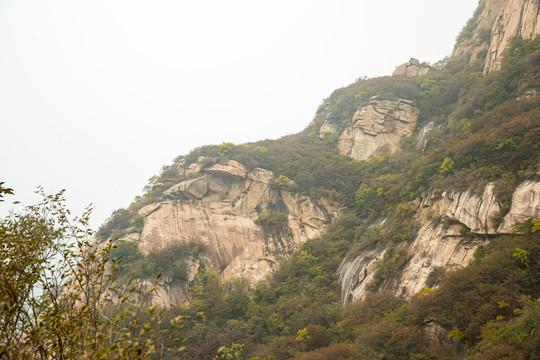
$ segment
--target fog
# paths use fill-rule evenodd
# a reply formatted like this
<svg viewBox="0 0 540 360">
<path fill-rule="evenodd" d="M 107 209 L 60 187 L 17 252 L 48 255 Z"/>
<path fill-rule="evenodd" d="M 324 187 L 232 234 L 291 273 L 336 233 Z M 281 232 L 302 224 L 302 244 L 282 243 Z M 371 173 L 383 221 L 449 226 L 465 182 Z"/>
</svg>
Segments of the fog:
<svg viewBox="0 0 540 360">
<path fill-rule="evenodd" d="M 360 77 L 390 75 L 395 68 L 412 57 L 433 63 L 450 54 L 456 37 L 477 6 L 477 0 L 357 1 L 271 1 L 91 0 L 0 0 L 0 166 L 0 179 L 15 190 L 15 195 L 0 204 L 0 215 L 4 216 L 12 207 L 13 199 L 30 205 L 36 198 L 31 194 L 40 184 L 50 193 L 65 188 L 73 213 L 80 213 L 85 206 L 93 204 L 92 226 L 96 228 L 117 208 L 128 206 L 136 195 L 140 195 L 147 180 L 177 156 L 199 146 L 229 141 L 237 144 L 282 136 L 300 131 L 311 121 L 318 106 L 334 89 L 345 86 Z"/>
</svg>

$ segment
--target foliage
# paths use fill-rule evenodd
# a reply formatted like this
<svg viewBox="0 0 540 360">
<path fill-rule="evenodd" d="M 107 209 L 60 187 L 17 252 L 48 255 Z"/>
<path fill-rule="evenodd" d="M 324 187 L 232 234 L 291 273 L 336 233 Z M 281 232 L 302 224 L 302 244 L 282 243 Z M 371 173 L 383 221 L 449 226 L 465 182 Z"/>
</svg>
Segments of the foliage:
<svg viewBox="0 0 540 360">
<path fill-rule="evenodd" d="M 179 318 L 171 320 L 172 328 L 159 335 L 160 313 L 156 307 L 151 307 L 146 300 L 150 294 L 129 281 L 123 286 L 115 283 L 117 263 L 109 261 L 109 255 L 115 244 L 110 241 L 99 244 L 92 240 L 93 233 L 88 227 L 90 208 L 81 217 L 71 218 L 69 210 L 65 206 L 64 191 L 49 196 L 39 189 L 42 200 L 39 204 L 27 207 L 22 211 L 0 221 L 0 346 L 0 358 L 5 359 L 31 358 L 36 359 L 73 359 L 77 358 L 96 359 L 112 358 L 119 359 L 138 359 L 147 358 L 156 352 L 157 344 L 166 337 L 167 346 L 172 346 L 177 341 L 171 331 L 178 326 Z M 11 193 L 2 188 L 1 193 Z"/>
<path fill-rule="evenodd" d="M 259 213 L 257 218 L 255 221 L 256 224 L 267 227 L 282 227 L 287 225 L 288 219 L 288 215 L 284 213 L 275 212 L 270 210 L 265 209 Z"/>
<path fill-rule="evenodd" d="M 162 249 L 157 249 L 144 256 L 139 250 L 137 241 L 123 240 L 119 240 L 115 242 L 117 247 L 112 249 L 110 255 L 112 259 L 122 259 L 118 271 L 118 275 L 129 275 L 135 278 L 153 278 L 159 274 L 167 276 L 174 280 L 187 281 L 187 267 L 189 263 L 201 256 L 204 252 L 204 246 L 193 243 L 183 243 L 172 245 Z"/>
<path fill-rule="evenodd" d="M 237 160 L 250 170 L 259 167 L 280 175 L 275 182 L 276 188 L 333 201 L 348 209 L 325 234 L 302 244 L 298 250 L 278 264 L 268 263 L 274 270 L 271 276 L 251 287 L 244 280 L 221 283 L 219 273 L 203 267 L 189 285 L 192 296 L 189 306 L 171 310 L 171 316 L 190 316 L 180 334 L 187 339 L 185 354 L 188 358 L 211 359 L 222 355 L 260 359 L 343 359 L 459 359 L 469 354 L 473 359 L 519 358 L 532 359 L 538 351 L 538 307 L 539 271 L 539 221 L 530 219 L 516 226 L 514 235 L 490 237 L 476 252 L 468 268 L 443 273 L 443 268 L 436 268 L 428 277 L 427 287 L 408 303 L 385 292 L 409 260 L 407 248 L 417 232 L 413 216 L 420 197 L 439 194 L 446 189 L 482 189 L 487 182 L 493 182 L 501 205 L 500 221 L 510 208 L 511 195 L 517 184 L 526 179 L 538 179 L 538 163 L 540 159 L 540 98 L 523 96 L 530 90 L 540 88 L 540 37 L 532 40 L 513 39 L 504 56 L 501 70 L 484 76 L 479 62 L 471 63 L 464 57 L 444 60 L 434 65 L 428 74 L 419 78 L 389 77 L 362 79 L 336 91 L 321 105 L 311 126 L 299 134 L 242 145 L 227 143 L 199 148 L 179 159 L 154 181 L 162 182 L 178 168 L 185 168 L 197 161 L 204 167 L 217 161 Z M 368 104 L 373 95 L 383 99 L 411 99 L 420 109 L 417 129 L 428 129 L 425 149 L 420 150 L 414 137 L 402 141 L 400 153 L 382 155 L 366 161 L 356 161 L 340 155 L 336 148 L 337 137 L 316 137 L 323 121 L 348 127 L 355 111 Z M 363 302 L 342 306 L 336 268 L 344 257 L 354 258 L 369 250 L 384 249 L 387 253 L 378 261 L 370 292 Z M 190 248 L 142 257 L 125 242 L 119 250 L 133 264 L 131 268 L 148 274 L 177 272 L 193 255 Z M 123 235 L 138 227 L 131 218 L 143 204 L 161 199 L 162 195 L 148 188 L 147 193 L 126 210 L 113 214 L 110 225 L 104 227 L 106 237 Z M 288 215 L 271 208 L 259 212 L 256 222 L 266 230 L 283 229 Z M 462 41 L 477 31 L 480 40 L 485 39 L 487 31 L 473 28 L 483 5 L 483 0 L 460 36 Z M 188 177 L 176 175 L 175 182 Z M 286 234 L 277 232 L 277 241 Z"/>
</svg>

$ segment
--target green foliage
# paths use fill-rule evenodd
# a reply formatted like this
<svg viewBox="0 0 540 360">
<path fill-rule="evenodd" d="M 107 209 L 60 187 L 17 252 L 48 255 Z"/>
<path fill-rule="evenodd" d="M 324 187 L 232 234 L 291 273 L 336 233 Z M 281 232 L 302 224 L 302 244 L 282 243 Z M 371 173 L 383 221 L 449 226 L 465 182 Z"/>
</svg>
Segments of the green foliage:
<svg viewBox="0 0 540 360">
<path fill-rule="evenodd" d="M 264 146 L 256 146 L 252 149 L 255 151 L 260 153 L 264 153 L 263 154 L 268 152 L 268 149 Z"/>
<path fill-rule="evenodd" d="M 267 227 L 283 227 L 287 225 L 288 219 L 288 215 L 284 213 L 275 212 L 270 210 L 265 209 L 260 213 L 255 221 L 256 224 Z"/>
<path fill-rule="evenodd" d="M 233 343 L 230 346 L 221 348 L 219 351 L 219 359 L 232 360 L 240 360 L 245 358 L 242 356 L 243 350 L 244 345 L 242 344 Z"/>
<path fill-rule="evenodd" d="M 274 180 L 274 184 L 280 189 L 283 189 L 287 187 L 290 181 L 290 180 L 287 176 L 283 175 L 279 175 L 277 179 Z"/>
<path fill-rule="evenodd" d="M 456 341 L 461 341 L 461 340 L 464 336 L 464 335 L 461 331 L 456 329 L 449 332 L 447 336 L 448 338 L 453 340 Z"/>
<path fill-rule="evenodd" d="M 454 173 L 455 165 L 454 161 L 450 158 L 446 157 L 443 161 L 443 162 L 439 169 L 439 173 L 444 176 L 446 176 L 450 175 Z"/>
<path fill-rule="evenodd" d="M 231 156 L 233 152 L 234 146 L 235 145 L 229 142 L 223 142 L 222 144 L 218 145 L 218 158 L 222 160 L 230 159 Z"/>
<path fill-rule="evenodd" d="M 119 276 L 127 274 L 131 270 L 133 270 L 133 264 L 143 259 L 143 256 L 140 252 L 138 246 L 138 242 L 133 240 L 120 240 L 115 242 L 115 246 L 111 249 L 110 253 L 111 259 L 119 259 L 120 261 L 118 272 Z"/>
<path fill-rule="evenodd" d="M 474 32 L 477 19 L 485 8 L 485 0 L 480 0 L 476 9 L 472 17 L 469 19 L 467 23 L 458 36 L 456 40 L 457 43 L 463 42 L 465 40 L 471 38 Z"/>
<path fill-rule="evenodd" d="M 482 188 L 489 181 L 494 181 L 501 206 L 498 221 L 510 210 L 511 195 L 517 184 L 525 179 L 535 179 L 540 158 L 539 97 L 515 99 L 540 86 L 540 42 L 538 38 L 531 40 L 514 39 L 505 53 L 501 71 L 484 76 L 479 63 L 470 64 L 467 58 L 446 59 L 434 65 L 428 74 L 419 78 L 390 78 L 362 79 L 333 93 L 318 110 L 313 126 L 296 135 L 239 146 L 229 143 L 196 149 L 162 172 L 157 180 L 162 181 L 178 166 L 186 167 L 204 157 L 203 168 L 218 161 L 237 160 L 250 170 L 259 167 L 281 174 L 275 182 L 276 188 L 337 202 L 349 208 L 325 234 L 302 244 L 297 252 L 278 264 L 268 262 L 275 272 L 252 288 L 242 282 L 220 283 L 219 274 L 203 267 L 190 286 L 192 297 L 189 305 L 172 311 L 190 318 L 181 333 L 186 339 L 186 358 L 213 359 L 221 348 L 235 352 L 233 345 L 242 346 L 242 358 L 353 359 L 460 359 L 467 354 L 476 359 L 531 358 L 537 349 L 538 337 L 523 335 L 540 333 L 536 320 L 537 308 L 522 298 L 538 299 L 540 286 L 538 237 L 540 222 L 534 219 L 525 221 L 513 236 L 499 236 L 477 249 L 470 266 L 465 269 L 445 272 L 437 267 L 428 277 L 428 285 L 409 304 L 383 291 L 392 287 L 394 279 L 408 262 L 407 246 L 417 233 L 413 216 L 418 204 L 415 200 L 429 192 L 435 197 L 445 189 Z M 395 154 L 385 154 L 367 161 L 355 161 L 340 155 L 336 149 L 337 137 L 318 138 L 317 131 L 324 120 L 342 127 L 349 124 L 355 111 L 374 96 L 384 99 L 402 98 L 412 100 L 420 109 L 418 128 L 431 122 L 433 126 L 424 151 L 417 150 L 414 137 L 401 141 L 402 150 Z M 378 262 L 370 293 L 363 302 L 342 307 L 336 271 L 345 254 L 353 259 L 367 250 L 387 248 L 386 256 Z M 134 259 L 134 268 L 149 274 L 173 272 L 184 267 L 192 253 L 187 249 L 175 254 L 152 254 L 143 259 L 136 254 L 124 255 L 125 259 Z M 162 194 L 150 190 L 124 213 L 113 214 L 113 225 L 104 228 L 107 237 L 131 232 L 142 220 L 127 220 L 144 204 L 161 198 Z M 287 224 L 287 214 L 277 211 L 277 207 L 260 212 L 256 222 L 279 241 Z M 474 23 L 483 5 L 482 1 L 477 11 L 460 36 L 464 40 L 475 32 Z M 442 327 L 447 334 L 436 341 L 426 334 Z M 486 40 L 487 29 L 476 29 L 480 40 Z M 126 254 L 133 249 L 120 249 Z"/>
<path fill-rule="evenodd" d="M 156 353 L 156 345 L 161 342 L 168 347 L 173 347 L 177 340 L 172 331 L 177 328 L 181 318 L 171 319 L 170 327 L 159 331 L 161 314 L 156 307 L 151 307 L 147 300 L 150 293 L 140 289 L 130 281 L 122 285 L 116 283 L 117 262 L 109 259 L 114 243 L 110 241 L 99 244 L 92 240 L 94 234 L 88 227 L 90 208 L 80 217 L 72 218 L 69 210 L 65 206 L 64 191 L 49 196 L 39 189 L 42 200 L 39 204 L 27 207 L 21 212 L 0 220 L 0 316 L 0 358 L 5 359 L 124 359 L 147 358 Z M 8 189 L 0 189 L 0 193 L 13 193 Z M 171 350 L 171 354 L 176 355 L 179 351 Z M 116 303 L 111 303 L 109 299 L 117 299 Z"/>
</svg>

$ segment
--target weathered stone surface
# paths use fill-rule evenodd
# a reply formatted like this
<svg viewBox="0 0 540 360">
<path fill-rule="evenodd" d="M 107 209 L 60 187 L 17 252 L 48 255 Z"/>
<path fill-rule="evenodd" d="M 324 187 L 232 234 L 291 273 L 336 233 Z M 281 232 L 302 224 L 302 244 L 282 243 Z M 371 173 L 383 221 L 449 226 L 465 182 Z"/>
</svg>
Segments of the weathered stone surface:
<svg viewBox="0 0 540 360">
<path fill-rule="evenodd" d="M 162 275 L 157 281 L 153 282 L 149 280 L 140 280 L 139 286 L 142 291 L 148 291 L 154 288 L 154 290 L 151 294 L 150 302 L 152 306 L 160 306 L 166 309 L 179 306 L 184 303 L 185 303 L 188 298 L 188 283 L 175 281 L 168 275 Z"/>
<path fill-rule="evenodd" d="M 471 62 L 477 60 L 480 53 L 487 52 L 489 45 L 489 34 L 497 16 L 500 12 L 506 0 L 486 0 L 482 10 L 474 22 L 473 27 L 474 29 L 471 36 L 460 40 L 455 45 L 452 53 L 452 57 L 457 57 L 468 54 L 471 58 Z M 486 31 L 488 35 L 486 39 Z"/>
<path fill-rule="evenodd" d="M 428 144 L 432 139 L 432 137 L 431 133 L 435 127 L 434 122 L 429 122 L 429 123 L 422 127 L 417 133 L 417 141 L 416 148 L 419 150 L 424 151 L 426 148 Z"/>
<path fill-rule="evenodd" d="M 341 284 L 341 299 L 345 303 L 363 299 L 368 291 L 367 285 L 372 282 L 374 277 L 377 263 L 376 262 L 383 257 L 387 250 L 372 250 L 365 252 L 351 260 L 346 258 L 341 262 L 337 270 L 339 281 Z"/>
<path fill-rule="evenodd" d="M 518 186 L 513 194 L 511 208 L 508 214 L 504 218 L 498 230 L 501 233 L 512 233 L 512 226 L 517 222 L 522 222 L 530 218 L 540 219 L 540 182 L 529 181 L 525 181 Z"/>
<path fill-rule="evenodd" d="M 485 188 L 481 196 L 470 189 L 463 191 L 446 191 L 441 194 L 435 191 L 429 193 L 425 195 L 421 202 L 418 216 L 421 222 L 426 222 L 432 216 L 444 216 L 452 220 L 457 221 L 469 228 L 472 233 L 481 234 L 496 234 L 497 230 L 494 218 L 500 211 L 500 204 L 494 193 L 494 183 L 489 183 Z"/>
<path fill-rule="evenodd" d="M 429 65 L 421 64 L 418 59 L 411 58 L 409 61 L 397 67 L 392 74 L 392 76 L 404 76 L 413 77 L 422 76 L 428 73 L 430 69 Z"/>
<path fill-rule="evenodd" d="M 160 203 L 153 203 L 155 204 L 150 204 L 141 208 L 138 212 L 139 215 L 143 216 L 147 216 L 153 212 L 154 211 L 158 209 L 161 205 Z"/>
<path fill-rule="evenodd" d="M 446 226 L 430 221 L 421 228 L 414 242 L 408 249 L 408 253 L 412 256 L 405 269 L 401 272 L 401 276 L 396 285 L 395 291 L 396 295 L 409 299 L 417 293 L 429 285 L 428 281 L 430 274 L 438 268 L 446 270 L 455 267 L 462 267 L 468 265 L 473 256 L 474 252 L 478 246 L 486 243 L 486 240 L 478 239 L 472 239 L 461 235 L 461 225 L 456 225 Z"/>
<path fill-rule="evenodd" d="M 159 182 L 155 183 L 152 187 L 152 191 L 160 189 L 163 190 L 165 188 L 165 184 L 162 183 L 162 182 Z"/>
<path fill-rule="evenodd" d="M 508 43 L 509 38 L 517 35 L 525 39 L 531 39 L 540 33 L 540 2 L 537 0 L 506 0 L 498 14 L 491 30 L 491 37 L 485 65 L 484 72 L 487 73 L 499 69 L 501 64 L 501 56 Z"/>
<path fill-rule="evenodd" d="M 540 182 L 524 181 L 514 192 L 510 211 L 497 229 L 493 218 L 499 214 L 500 204 L 494 192 L 494 183 L 487 184 L 480 196 L 471 189 L 462 191 L 433 191 L 424 195 L 412 205 L 417 208 L 416 219 L 420 229 L 414 241 L 406 250 L 410 259 L 405 267 L 396 278 L 386 280 L 382 285 L 381 289 L 393 291 L 396 295 L 409 299 L 424 288 L 430 286 L 430 275 L 435 271 L 444 271 L 457 267 L 463 267 L 469 264 L 478 246 L 485 244 L 488 240 L 483 235 L 494 235 L 511 232 L 513 223 L 522 222 L 530 218 L 540 218 Z M 364 252 L 351 260 L 347 255 L 338 267 L 338 274 L 342 288 L 342 301 L 346 302 L 363 299 L 367 292 L 367 287 L 373 279 L 375 270 L 375 261 L 382 258 L 387 250 L 381 249 Z"/>
<path fill-rule="evenodd" d="M 194 198 L 199 199 L 203 197 L 207 193 L 208 189 L 208 182 L 205 177 L 201 177 L 193 179 L 187 180 L 175 185 L 166 191 L 164 195 L 181 194 L 189 198 Z"/>
<path fill-rule="evenodd" d="M 229 160 L 226 164 L 222 165 L 223 164 L 215 164 L 208 168 L 204 170 L 207 173 L 220 176 L 231 176 L 245 178 L 247 174 L 246 168 L 241 164 L 233 160 Z"/>
<path fill-rule="evenodd" d="M 397 100 L 380 100 L 376 98 L 372 98 L 367 106 L 363 107 L 356 112 L 353 117 L 353 125 L 346 128 L 342 133 L 338 142 L 338 149 L 341 154 L 353 157 L 358 160 L 367 160 L 374 155 L 386 152 L 395 153 L 399 148 L 399 142 L 406 137 L 411 136 L 416 126 L 419 111 L 410 101 L 401 99 Z"/>
<path fill-rule="evenodd" d="M 481 196 L 472 190 L 456 191 L 435 191 L 425 194 L 412 205 L 417 208 L 416 220 L 420 229 L 413 243 L 407 247 L 406 251 L 410 259 L 400 275 L 393 279 L 388 279 L 381 285 L 382 289 L 392 291 L 398 296 L 408 299 L 429 285 L 430 274 L 435 271 L 443 271 L 455 267 L 462 267 L 468 265 L 477 247 L 485 243 L 485 237 L 475 237 L 474 234 L 496 234 L 496 230 L 493 216 L 499 213 L 499 203 L 494 193 L 494 186 L 491 182 L 484 189 Z M 338 273 L 342 287 L 342 298 L 344 302 L 363 299 L 367 292 L 367 287 L 373 279 L 375 270 L 374 261 L 383 257 L 387 249 L 383 249 L 376 252 L 365 252 L 351 261 L 346 257 L 339 266 Z M 469 235 L 469 228 L 473 236 Z"/>
<path fill-rule="evenodd" d="M 254 181 L 270 185 L 274 179 L 274 175 L 271 171 L 259 168 L 256 168 L 247 174 L 247 178 Z"/>
<path fill-rule="evenodd" d="M 333 124 L 326 122 L 324 122 L 320 129 L 319 134 L 320 138 L 324 138 L 329 135 L 337 135 L 339 134 L 340 126 L 337 124 Z"/>
<path fill-rule="evenodd" d="M 258 167 L 248 173 L 244 166 L 233 160 L 224 165 L 216 165 L 202 171 L 202 177 L 181 182 L 170 189 L 189 196 L 189 200 L 165 201 L 143 207 L 138 213 L 144 217 L 144 226 L 140 237 L 139 248 L 144 253 L 159 250 L 178 243 L 194 243 L 203 245 L 205 250 L 200 260 L 205 266 L 221 273 L 221 277 L 226 280 L 236 277 L 243 277 L 253 282 L 261 279 L 273 269 L 279 260 L 288 256 L 304 241 L 321 233 L 331 222 L 331 218 L 339 216 L 341 210 L 327 203 L 322 206 L 303 196 L 290 194 L 273 186 L 274 173 Z M 287 223 L 282 227 L 262 227 L 254 222 L 258 216 L 257 211 L 268 208 L 287 214 Z M 166 283 L 158 293 L 157 303 L 175 305 L 184 300 L 187 295 L 182 288 L 176 289 L 184 295 L 174 299 Z"/>
</svg>

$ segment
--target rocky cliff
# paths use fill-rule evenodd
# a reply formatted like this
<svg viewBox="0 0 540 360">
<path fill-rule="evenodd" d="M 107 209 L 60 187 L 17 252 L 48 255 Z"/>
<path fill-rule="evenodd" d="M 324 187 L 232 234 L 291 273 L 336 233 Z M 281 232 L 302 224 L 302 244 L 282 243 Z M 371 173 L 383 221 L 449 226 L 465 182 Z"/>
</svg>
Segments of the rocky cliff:
<svg viewBox="0 0 540 360">
<path fill-rule="evenodd" d="M 490 237 L 511 232 L 513 224 L 524 221 L 529 218 L 540 218 L 540 182 L 525 181 L 514 191 L 511 209 L 499 225 L 496 220 L 500 213 L 500 204 L 494 192 L 494 186 L 491 182 L 484 189 L 483 193 L 479 194 L 470 189 L 462 191 L 432 191 L 425 194 L 411 204 L 416 210 L 415 218 L 420 230 L 412 243 L 407 245 L 406 251 L 409 260 L 397 276 L 382 283 L 379 289 L 392 291 L 397 295 L 409 299 L 424 288 L 435 286 L 441 272 L 457 267 L 463 267 L 469 264 L 477 247 L 486 244 Z M 338 269 L 338 276 L 342 285 L 341 296 L 344 302 L 364 299 L 377 270 L 388 248 L 368 250 L 353 258 L 347 257 L 342 261 Z"/>
<path fill-rule="evenodd" d="M 140 235 L 136 236 L 142 253 L 146 254 L 181 243 L 200 244 L 204 250 L 198 261 L 206 267 L 218 271 L 224 281 L 243 276 L 253 282 L 261 279 L 273 269 L 279 261 L 292 253 L 302 242 L 319 234 L 340 214 L 339 208 L 327 202 L 316 203 L 307 197 L 293 194 L 285 190 L 286 184 L 276 185 L 274 173 L 260 168 L 249 170 L 237 161 L 231 160 L 203 168 L 204 159 L 190 165 L 185 173 L 191 178 L 175 184 L 164 191 L 165 199 L 141 208 L 138 214 L 144 218 L 144 226 Z M 165 277 L 157 286 L 156 298 L 154 302 L 166 305 L 178 305 L 187 298 L 187 284 L 175 282 Z M 199 264 L 187 274 L 193 278 Z"/>
<path fill-rule="evenodd" d="M 468 23 L 459 36 L 452 52 L 452 57 L 458 57 L 464 55 L 469 55 L 472 61 L 480 60 L 484 61 L 489 45 L 489 41 L 492 27 L 506 0 L 483 0 L 479 2 L 478 7 L 473 16 Z"/>
<path fill-rule="evenodd" d="M 418 116 L 418 111 L 412 102 L 404 99 L 390 100 L 385 100 L 374 97 L 368 102 L 370 103 L 356 111 L 353 117 L 351 126 L 347 126 L 341 134 L 337 146 L 340 153 L 354 158 L 358 160 L 367 160 L 376 155 L 380 155 L 386 153 L 395 153 L 399 148 L 399 144 L 402 139 L 412 135 L 415 129 Z"/>
<path fill-rule="evenodd" d="M 491 30 L 490 44 L 487 55 L 484 71 L 488 72 L 500 69 L 501 55 L 505 48 L 510 38 L 514 36 L 519 36 L 525 39 L 531 39 L 540 33 L 540 2 L 537 0 L 506 0 L 495 21 Z"/>
<path fill-rule="evenodd" d="M 510 38 L 517 35 L 525 39 L 531 39 L 540 33 L 540 3 L 536 0 L 486 0 L 481 2 L 474 16 L 469 22 L 459 37 L 453 51 L 452 56 L 470 55 L 472 61 L 480 60 L 484 62 L 484 72 L 486 73 L 500 69 L 501 55 L 505 49 Z"/>
</svg>

